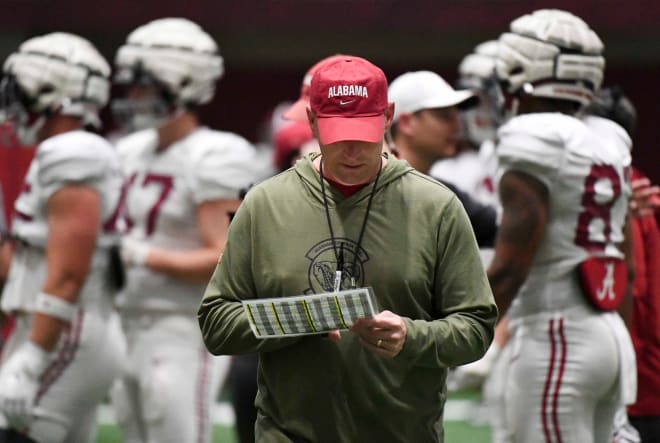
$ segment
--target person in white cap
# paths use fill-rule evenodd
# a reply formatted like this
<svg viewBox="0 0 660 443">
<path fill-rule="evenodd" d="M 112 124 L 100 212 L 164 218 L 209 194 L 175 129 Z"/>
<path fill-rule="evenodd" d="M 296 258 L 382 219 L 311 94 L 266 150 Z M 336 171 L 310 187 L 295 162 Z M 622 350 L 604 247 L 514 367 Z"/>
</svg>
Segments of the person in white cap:
<svg viewBox="0 0 660 443">
<path fill-rule="evenodd" d="M 461 127 L 460 110 L 474 106 L 479 102 L 477 96 L 471 90 L 455 90 L 439 75 L 430 71 L 417 71 L 405 73 L 393 80 L 388 89 L 388 99 L 395 104 L 393 123 L 388 134 L 390 150 L 399 158 L 407 161 L 412 167 L 425 174 L 429 174 L 431 166 L 438 160 L 451 157 L 455 155 Z M 441 180 L 458 196 L 465 207 L 480 245 L 488 246 L 493 244 L 496 231 L 496 213 L 494 208 L 480 203 L 458 188 L 445 180 Z"/>
<path fill-rule="evenodd" d="M 389 100 L 395 102 L 395 110 L 391 132 L 397 153 L 419 171 L 428 173 L 433 162 L 441 158 L 449 158 L 455 154 L 461 125 L 459 109 L 475 105 L 479 101 L 471 90 L 455 90 L 439 75 L 430 71 L 416 71 L 405 73 L 393 80 L 388 90 Z"/>
</svg>

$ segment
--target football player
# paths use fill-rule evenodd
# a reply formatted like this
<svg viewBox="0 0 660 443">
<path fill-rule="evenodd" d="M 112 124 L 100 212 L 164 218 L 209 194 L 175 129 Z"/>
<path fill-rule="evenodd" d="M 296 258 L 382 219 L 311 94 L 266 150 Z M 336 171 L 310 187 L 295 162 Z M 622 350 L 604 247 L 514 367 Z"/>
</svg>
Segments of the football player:
<svg viewBox="0 0 660 443">
<path fill-rule="evenodd" d="M 75 442 L 94 443 L 97 425 L 96 410 L 118 373 L 123 349 L 123 341 L 112 299 L 114 290 L 109 283 L 113 247 L 118 243 L 115 222 L 122 180 L 119 162 L 114 149 L 105 139 L 84 129 L 87 125 L 99 127 L 98 112 L 108 101 L 110 66 L 87 40 L 68 33 L 52 33 L 28 39 L 5 61 L 0 92 L 0 110 L 3 120 L 13 124 L 20 141 L 25 145 L 39 144 L 28 171 L 22 193 L 16 201 L 11 235 L 16 247 L 1 301 L 3 311 L 15 317 L 15 327 L 4 348 L 0 368 L 0 441 L 52 443 Z"/>
<path fill-rule="evenodd" d="M 496 209 L 498 204 L 495 181 L 497 162 L 495 153 L 496 131 L 501 122 L 501 90 L 496 84 L 494 73 L 498 45 L 497 40 L 489 40 L 476 46 L 473 52 L 464 57 L 459 65 L 457 87 L 461 89 L 471 89 L 479 98 L 478 105 L 461 110 L 461 131 L 458 144 L 463 147 L 457 156 L 436 162 L 431 169 L 430 175 L 440 179 L 448 180 L 467 192 L 480 202 Z M 491 373 L 491 369 L 507 339 L 506 322 L 500 322 L 497 327 L 495 337 L 489 349 L 482 359 L 456 368 L 448 373 L 448 390 L 480 389 Z M 480 245 L 480 254 L 485 265 L 490 263 L 494 251 L 492 245 Z"/>
<path fill-rule="evenodd" d="M 212 438 L 211 408 L 229 365 L 229 357 L 212 357 L 202 342 L 196 314 L 205 286 L 223 250 L 230 219 L 239 206 L 239 196 L 253 181 L 251 165 L 255 153 L 251 144 L 236 134 L 213 130 L 200 124 L 196 109 L 213 98 L 216 83 L 223 73 L 223 60 L 212 37 L 195 23 L 182 18 L 166 18 L 150 22 L 134 30 L 117 52 L 115 82 L 125 93 L 113 102 L 113 110 L 119 113 L 124 128 L 135 131 L 117 142 L 125 177 L 124 211 L 125 231 L 121 251 L 126 270 L 126 287 L 118 296 L 117 302 L 128 344 L 128 357 L 122 377 L 113 387 L 112 394 L 118 421 L 126 442 L 208 442 Z"/>
<path fill-rule="evenodd" d="M 620 404 L 634 401 L 636 385 L 632 343 L 622 319 L 615 311 L 622 301 L 627 284 L 626 267 L 621 249 L 629 200 L 630 139 L 623 129 L 607 119 L 592 117 L 589 123 L 578 117 L 579 110 L 591 102 L 594 91 L 600 86 L 604 72 L 603 43 L 582 19 L 562 10 L 539 10 L 512 21 L 509 32 L 500 35 L 496 71 L 506 96 L 506 106 L 510 120 L 498 130 L 499 194 L 503 212 L 489 277 L 501 313 L 509 318 L 512 337 L 509 344 L 504 404 L 494 430 L 495 441 L 551 442 L 610 442 L 615 412 Z"/>
<path fill-rule="evenodd" d="M 625 408 L 620 409 L 615 422 L 614 442 L 647 442 L 660 440 L 660 325 L 656 314 L 660 308 L 660 277 L 657 272 L 660 261 L 660 231 L 653 213 L 659 199 L 659 188 L 652 185 L 642 172 L 633 167 L 632 176 L 633 200 L 631 204 L 629 221 L 633 248 L 631 256 L 634 273 L 630 276 L 633 301 L 629 329 L 635 347 L 637 360 L 638 394 L 635 403 L 629 406 L 626 414 Z M 632 138 L 638 117 L 635 107 L 618 86 L 599 89 L 585 113 L 596 115 L 611 119 L 621 125 Z M 630 423 L 626 418 L 630 415 Z"/>
<path fill-rule="evenodd" d="M 500 106 L 501 96 L 495 84 L 494 71 L 498 44 L 496 40 L 490 40 L 477 45 L 473 52 L 464 57 L 459 65 L 458 72 L 459 76 L 456 85 L 457 89 L 471 89 L 479 98 L 478 105 L 460 110 L 461 128 L 457 145 L 458 155 L 435 162 L 430 171 L 430 175 L 452 183 L 485 204 L 494 206 L 498 203 L 495 191 L 494 178 L 496 170 L 496 160 L 494 152 L 496 130 L 501 123 Z"/>
</svg>

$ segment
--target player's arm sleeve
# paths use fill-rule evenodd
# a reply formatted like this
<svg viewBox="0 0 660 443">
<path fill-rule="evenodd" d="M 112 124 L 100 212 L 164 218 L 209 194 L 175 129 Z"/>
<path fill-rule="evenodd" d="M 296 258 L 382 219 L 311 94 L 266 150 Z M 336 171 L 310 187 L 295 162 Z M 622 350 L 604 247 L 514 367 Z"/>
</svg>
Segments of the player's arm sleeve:
<svg viewBox="0 0 660 443">
<path fill-rule="evenodd" d="M 565 141 L 555 128 L 533 129 L 521 127 L 525 120 L 510 127 L 503 127 L 499 133 L 500 140 L 497 147 L 498 165 L 498 176 L 502 176 L 506 171 L 516 171 L 525 173 L 532 176 L 542 183 L 547 189 L 551 191 L 558 172 L 562 167 L 565 160 Z"/>
<path fill-rule="evenodd" d="M 233 355 L 254 352 L 262 352 L 273 351 L 290 345 L 298 341 L 298 338 L 280 338 L 256 339 L 250 327 L 248 319 L 240 300 L 256 297 L 255 273 L 252 264 L 253 245 L 252 236 L 253 221 L 250 214 L 250 193 L 237 212 L 230 226 L 226 246 L 220 260 L 208 284 L 198 311 L 198 319 L 204 341 L 208 350 L 215 355 Z"/>
<path fill-rule="evenodd" d="M 205 146 L 190 165 L 194 169 L 190 175 L 193 198 L 197 204 L 205 201 L 239 199 L 254 181 L 255 176 L 253 167 L 254 155 L 254 149 L 247 141 L 239 137 L 231 137 L 223 143 L 231 146 Z"/>
<path fill-rule="evenodd" d="M 452 198 L 441 217 L 437 233 L 437 261 L 434 278 L 434 306 L 436 319 L 430 321 L 419 319 L 405 319 L 407 330 L 407 338 L 401 356 L 412 360 L 413 364 L 431 368 L 456 366 L 474 361 L 482 357 L 488 348 L 494 336 L 494 328 L 497 318 L 497 309 L 478 251 L 477 245 L 464 209 L 456 198 Z"/>
</svg>

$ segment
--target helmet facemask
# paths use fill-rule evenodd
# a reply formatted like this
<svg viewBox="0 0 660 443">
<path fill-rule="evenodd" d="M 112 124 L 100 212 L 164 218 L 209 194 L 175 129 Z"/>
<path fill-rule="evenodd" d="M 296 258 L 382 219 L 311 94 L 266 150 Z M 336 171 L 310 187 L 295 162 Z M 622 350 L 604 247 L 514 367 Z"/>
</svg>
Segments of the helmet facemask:
<svg viewBox="0 0 660 443">
<path fill-rule="evenodd" d="M 495 73 L 495 66 L 499 45 L 498 40 L 489 40 L 476 46 L 473 52 L 465 56 L 459 65 L 459 77 L 457 83 L 458 89 L 469 89 L 475 91 L 479 97 L 479 102 L 476 107 L 462 111 L 462 139 L 477 147 L 487 140 L 495 139 L 497 129 L 503 120 L 504 95 Z"/>
<path fill-rule="evenodd" d="M 479 95 L 479 103 L 475 106 L 461 111 L 461 139 L 468 141 L 477 147 L 487 140 L 492 140 L 495 138 L 498 126 L 503 122 L 504 94 L 493 73 L 491 75 L 485 78 L 469 77 L 460 77 L 457 83 L 457 87 L 464 89 L 472 89 Z"/>
<path fill-rule="evenodd" d="M 180 107 L 176 105 L 174 96 L 152 76 L 139 65 L 133 69 L 127 68 L 119 69 L 115 78 L 116 96 L 111 103 L 111 108 L 114 119 L 123 132 L 131 132 L 160 126 L 173 116 Z"/>
<path fill-rule="evenodd" d="M 7 123 L 11 125 L 18 140 L 21 144 L 27 146 L 34 145 L 38 140 L 38 133 L 45 123 L 47 116 L 31 110 L 35 104 L 35 101 L 30 99 L 17 82 L 13 75 L 6 75 L 0 82 L 0 124 Z"/>
</svg>

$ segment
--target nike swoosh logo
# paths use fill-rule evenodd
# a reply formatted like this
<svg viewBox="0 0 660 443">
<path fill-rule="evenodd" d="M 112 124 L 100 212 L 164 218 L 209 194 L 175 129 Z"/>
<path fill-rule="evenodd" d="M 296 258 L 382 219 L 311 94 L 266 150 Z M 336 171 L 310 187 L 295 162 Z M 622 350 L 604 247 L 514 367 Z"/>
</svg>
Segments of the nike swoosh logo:
<svg viewBox="0 0 660 443">
<path fill-rule="evenodd" d="M 346 101 L 340 100 L 339 103 L 340 106 L 343 106 L 351 103 L 355 101 L 356 100 L 350 100 Z"/>
</svg>

